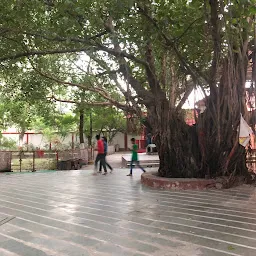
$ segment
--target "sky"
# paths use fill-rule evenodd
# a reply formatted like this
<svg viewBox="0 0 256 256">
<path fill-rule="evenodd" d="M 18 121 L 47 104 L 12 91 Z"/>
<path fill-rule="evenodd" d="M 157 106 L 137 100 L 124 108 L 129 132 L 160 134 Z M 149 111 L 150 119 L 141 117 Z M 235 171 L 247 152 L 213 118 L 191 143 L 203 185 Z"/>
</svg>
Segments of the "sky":
<svg viewBox="0 0 256 256">
<path fill-rule="evenodd" d="M 195 89 L 193 89 L 193 90 L 189 96 L 187 100 L 183 106 L 182 108 L 185 109 L 194 109 L 195 105 L 196 102 L 203 99 L 204 97 L 204 96 L 201 89 L 199 88 Z"/>
</svg>

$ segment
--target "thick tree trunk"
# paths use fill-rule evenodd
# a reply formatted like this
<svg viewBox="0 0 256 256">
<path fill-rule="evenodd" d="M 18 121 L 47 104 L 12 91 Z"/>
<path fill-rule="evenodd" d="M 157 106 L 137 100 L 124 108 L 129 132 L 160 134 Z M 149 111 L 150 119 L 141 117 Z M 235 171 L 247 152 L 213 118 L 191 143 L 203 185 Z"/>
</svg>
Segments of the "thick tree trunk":
<svg viewBox="0 0 256 256">
<path fill-rule="evenodd" d="M 223 61 L 221 79 L 218 87 L 217 94 L 213 94 L 207 99 L 206 106 L 207 106 L 206 110 L 199 118 L 199 123 L 198 127 L 200 132 L 199 141 L 201 141 L 200 146 L 202 156 L 201 168 L 207 172 L 212 177 L 227 175 L 239 175 L 247 173 L 245 158 L 245 149 L 238 144 L 238 131 L 240 118 L 240 114 L 246 114 L 244 94 L 245 88 L 245 80 L 246 74 L 245 69 L 239 60 L 237 56 L 233 56 L 233 63 L 230 57 Z"/>
<path fill-rule="evenodd" d="M 184 117 L 181 113 L 177 113 L 175 109 L 170 109 L 168 100 L 160 100 L 156 102 L 156 107 L 150 107 L 148 110 L 149 116 L 149 122 L 153 129 L 153 133 L 155 136 L 155 141 L 158 151 L 160 160 L 159 175 L 163 177 L 200 177 L 201 175 L 196 165 L 196 155 L 193 154 L 192 149 L 194 147 L 195 152 L 198 152 L 198 148 L 196 145 L 195 132 L 193 132 L 193 128 L 189 127 L 185 122 Z"/>
<path fill-rule="evenodd" d="M 208 177 L 227 176 L 246 175 L 247 171 L 245 157 L 245 149 L 238 144 L 238 134 L 237 130 L 239 125 L 240 113 L 246 114 L 244 94 L 245 79 L 245 69 L 237 56 L 233 56 L 233 61 L 229 58 L 223 60 L 220 82 L 216 84 L 216 93 L 209 96 L 206 103 L 206 109 L 204 113 L 199 115 L 197 124 L 193 127 L 186 125 L 184 116 L 176 108 L 171 106 L 169 101 L 166 98 L 156 95 L 155 103 L 148 107 L 148 119 L 154 134 L 160 160 L 159 175 L 165 177 L 198 177 L 203 178 Z"/>
<path fill-rule="evenodd" d="M 21 127 L 19 138 L 19 146 L 22 147 L 23 145 L 23 140 L 25 135 L 25 131 L 26 131 L 24 127 Z M 28 149 L 28 144 L 27 146 L 27 151 Z"/>
</svg>

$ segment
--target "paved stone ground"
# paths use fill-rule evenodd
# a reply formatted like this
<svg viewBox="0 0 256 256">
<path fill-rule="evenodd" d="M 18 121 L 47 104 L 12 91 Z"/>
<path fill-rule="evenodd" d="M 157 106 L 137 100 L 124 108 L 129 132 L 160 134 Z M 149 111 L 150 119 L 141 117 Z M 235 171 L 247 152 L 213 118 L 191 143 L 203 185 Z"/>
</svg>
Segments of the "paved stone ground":
<svg viewBox="0 0 256 256">
<path fill-rule="evenodd" d="M 113 174 L 92 176 L 92 170 L 86 170 L 43 173 L 5 174 L 0 174 L 0 256 L 44 256 L 48 255 L 61 256 L 85 256 L 90 255 L 115 256 L 182 256 L 245 255 L 256 256 L 256 191 L 254 187 L 244 186 L 224 191 L 160 191 L 142 187 L 140 183 L 140 170 L 136 170 L 134 177 L 126 177 L 128 169 L 116 169 Z"/>
</svg>

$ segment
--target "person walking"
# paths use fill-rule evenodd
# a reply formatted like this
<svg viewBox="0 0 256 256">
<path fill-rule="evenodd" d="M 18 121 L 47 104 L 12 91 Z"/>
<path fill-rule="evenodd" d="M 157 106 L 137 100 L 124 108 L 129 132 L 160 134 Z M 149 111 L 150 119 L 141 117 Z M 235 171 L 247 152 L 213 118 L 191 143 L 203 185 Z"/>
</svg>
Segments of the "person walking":
<svg viewBox="0 0 256 256">
<path fill-rule="evenodd" d="M 110 173 L 112 173 L 113 169 L 107 162 L 106 159 L 107 154 L 108 150 L 108 146 L 107 139 L 104 135 L 102 138 L 102 139 L 104 146 L 104 150 L 105 160 L 106 166 L 110 169 Z M 102 163 L 100 162 L 99 174 L 100 173 L 102 172 Z"/>
<path fill-rule="evenodd" d="M 152 144 L 152 135 L 153 134 L 149 133 L 147 135 L 147 146 L 151 144 Z"/>
<path fill-rule="evenodd" d="M 97 165 L 99 161 L 102 165 L 104 170 L 104 175 L 108 174 L 107 173 L 107 170 L 105 160 L 104 148 L 104 144 L 102 140 L 100 139 L 100 135 L 96 135 L 97 145 L 98 154 L 97 154 L 94 166 L 94 174 L 96 174 L 97 170 Z"/>
<path fill-rule="evenodd" d="M 130 172 L 127 176 L 132 176 L 133 165 L 134 163 L 144 172 L 146 172 L 144 168 L 140 165 L 138 158 L 138 146 L 135 142 L 135 138 L 133 138 L 131 139 L 132 147 L 132 155 L 131 159 Z"/>
</svg>

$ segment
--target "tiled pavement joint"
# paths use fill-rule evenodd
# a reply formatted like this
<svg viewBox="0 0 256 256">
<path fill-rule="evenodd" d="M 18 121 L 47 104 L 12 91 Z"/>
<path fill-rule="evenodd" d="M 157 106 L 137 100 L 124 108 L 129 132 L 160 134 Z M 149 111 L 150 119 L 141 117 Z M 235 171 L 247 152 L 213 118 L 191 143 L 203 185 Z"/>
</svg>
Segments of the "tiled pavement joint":
<svg viewBox="0 0 256 256">
<path fill-rule="evenodd" d="M 0 256 L 44 256 L 48 255 L 61 256 L 84 256 L 88 255 L 117 256 L 149 256 L 196 256 L 233 255 L 256 256 L 256 187 L 244 186 L 222 191 L 211 190 L 201 191 L 169 191 L 155 190 L 144 187 L 140 184 L 140 172 L 136 170 L 132 178 L 126 176 L 128 169 L 118 169 L 105 177 L 101 175 L 92 176 L 92 171 L 86 170 L 45 173 L 34 173 L 23 175 L 0 175 Z"/>
</svg>

